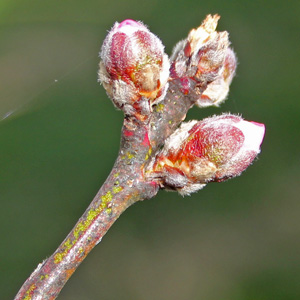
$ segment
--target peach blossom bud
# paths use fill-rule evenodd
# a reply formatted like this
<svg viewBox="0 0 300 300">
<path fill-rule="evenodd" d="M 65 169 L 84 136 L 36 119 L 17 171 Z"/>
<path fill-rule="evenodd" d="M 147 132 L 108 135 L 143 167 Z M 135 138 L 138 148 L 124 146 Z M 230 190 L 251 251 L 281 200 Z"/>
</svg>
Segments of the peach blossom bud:
<svg viewBox="0 0 300 300">
<path fill-rule="evenodd" d="M 151 167 L 153 172 L 151 176 L 160 180 L 163 187 L 177 190 L 183 195 L 189 194 L 202 188 L 209 182 L 219 182 L 240 175 L 252 162 L 260 151 L 260 146 L 263 140 L 265 129 L 264 125 L 258 123 L 245 121 L 241 117 L 229 114 L 225 114 L 220 116 L 216 116 L 199 121 L 193 121 L 185 123 L 168 138 L 163 149 L 156 157 Z"/>
<path fill-rule="evenodd" d="M 123 109 L 126 113 L 130 113 L 136 107 L 138 102 L 144 99 L 148 99 L 152 102 L 158 102 L 165 96 L 169 74 L 169 61 L 167 56 L 164 52 L 164 47 L 159 38 L 149 31 L 142 23 L 131 20 L 126 20 L 120 23 L 116 23 L 108 34 L 103 43 L 100 55 L 102 60 L 100 63 L 99 78 L 116 107 Z"/>
<path fill-rule="evenodd" d="M 228 93 L 230 84 L 234 75 L 236 66 L 236 60 L 234 52 L 229 47 L 230 44 L 227 31 L 221 32 L 215 31 L 220 17 L 217 15 L 212 16 L 208 15 L 201 25 L 196 29 L 191 30 L 186 40 L 179 42 L 173 51 L 171 58 L 171 77 L 180 81 L 177 83 L 182 85 L 181 91 L 185 94 L 189 94 L 194 98 L 197 105 L 201 107 L 214 105 L 216 106 L 225 99 Z"/>
</svg>

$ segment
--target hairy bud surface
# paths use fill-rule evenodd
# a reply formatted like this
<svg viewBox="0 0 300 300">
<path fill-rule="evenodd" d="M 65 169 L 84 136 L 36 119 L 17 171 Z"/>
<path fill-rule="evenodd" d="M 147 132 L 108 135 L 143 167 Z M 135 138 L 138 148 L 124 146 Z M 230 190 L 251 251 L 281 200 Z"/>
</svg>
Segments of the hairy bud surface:
<svg viewBox="0 0 300 300">
<path fill-rule="evenodd" d="M 201 25 L 196 29 L 191 30 L 186 40 L 181 41 L 175 47 L 171 59 L 171 77 L 176 80 L 181 84 L 183 94 L 188 94 L 192 95 L 196 103 L 199 107 L 218 106 L 221 102 L 225 100 L 229 91 L 229 86 L 235 73 L 236 65 L 237 64 L 235 54 L 229 46 L 230 44 L 227 31 L 221 32 L 215 31 L 220 17 L 217 15 L 212 16 L 208 15 Z"/>
<path fill-rule="evenodd" d="M 219 182 L 240 175 L 252 162 L 260 151 L 260 146 L 263 140 L 265 129 L 264 125 L 258 123 L 245 121 L 241 117 L 229 114 L 225 114 L 220 116 L 216 116 L 199 121 L 193 121 L 185 123 L 168 138 L 163 149 L 156 157 L 151 167 L 153 172 L 151 176 L 158 178 L 164 187 L 177 190 L 183 195 L 189 194 L 198 190 L 205 186 L 209 182 Z"/>
<path fill-rule="evenodd" d="M 101 59 L 99 73 L 99 78 L 116 107 L 123 109 L 125 113 L 129 114 L 135 110 L 140 110 L 139 113 L 147 113 L 151 104 L 159 102 L 164 96 L 168 86 L 167 82 L 169 77 L 169 62 L 168 57 L 164 52 L 164 47 L 160 39 L 148 30 L 146 26 L 139 22 L 131 20 L 126 20 L 120 23 L 116 23 L 108 34 L 103 43 L 100 55 Z"/>
</svg>

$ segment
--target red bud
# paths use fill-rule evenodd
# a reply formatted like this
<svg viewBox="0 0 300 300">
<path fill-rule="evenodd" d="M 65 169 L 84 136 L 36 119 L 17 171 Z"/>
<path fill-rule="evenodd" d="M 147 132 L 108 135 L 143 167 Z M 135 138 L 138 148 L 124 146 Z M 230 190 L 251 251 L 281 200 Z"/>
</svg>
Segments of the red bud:
<svg viewBox="0 0 300 300">
<path fill-rule="evenodd" d="M 102 48 L 100 55 L 102 60 L 100 63 L 99 78 L 115 105 L 119 108 L 123 108 L 127 114 L 132 110 L 132 106 L 143 98 L 158 102 L 165 95 L 169 73 L 169 63 L 167 55 L 164 52 L 164 47 L 159 38 L 149 31 L 142 23 L 131 20 L 127 20 L 115 24 L 105 39 Z"/>
<path fill-rule="evenodd" d="M 208 118 L 198 122 L 194 121 L 187 123 L 183 123 L 181 127 L 170 136 L 166 142 L 164 148 L 156 158 L 152 168 L 155 177 L 161 178 L 163 186 L 173 189 L 177 189 L 182 195 L 189 194 L 201 188 L 207 183 L 213 181 L 219 182 L 239 175 L 249 166 L 260 151 L 260 146 L 263 140 L 265 128 L 263 124 L 245 121 L 241 117 L 228 114 Z"/>
</svg>

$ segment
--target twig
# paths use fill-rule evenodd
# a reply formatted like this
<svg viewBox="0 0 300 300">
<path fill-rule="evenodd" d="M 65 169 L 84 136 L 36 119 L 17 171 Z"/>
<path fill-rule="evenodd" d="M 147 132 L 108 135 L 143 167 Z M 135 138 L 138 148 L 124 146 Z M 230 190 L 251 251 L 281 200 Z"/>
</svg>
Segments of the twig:
<svg viewBox="0 0 300 300">
<path fill-rule="evenodd" d="M 202 123 L 195 129 L 190 127 L 196 123 L 190 123 L 188 132 L 183 133 L 183 128 L 176 130 L 185 117 L 189 109 L 196 103 L 200 106 L 216 105 L 226 97 L 236 64 L 234 53 L 230 50 L 227 31 L 219 33 L 215 31 L 219 16 L 209 15 L 197 30 L 192 30 L 187 39 L 177 45 L 172 56 L 170 65 L 165 55 L 160 41 L 141 24 L 128 19 L 120 24 L 116 23 L 103 45 L 99 76 L 114 104 L 125 112 L 119 155 L 109 176 L 81 218 L 52 256 L 39 265 L 26 281 L 16 296 L 15 300 L 55 299 L 67 281 L 87 255 L 101 240 L 108 230 L 117 219 L 129 206 L 138 201 L 154 197 L 160 188 L 176 189 L 183 194 L 188 194 L 201 188 L 209 181 L 220 181 L 240 174 L 251 162 L 257 154 L 263 135 L 259 137 L 255 150 L 248 154 L 249 149 L 243 150 L 243 142 L 239 142 L 247 136 L 243 131 L 238 135 L 236 126 L 233 134 L 229 139 L 232 143 L 226 147 L 226 142 L 221 138 L 214 142 L 213 147 L 198 133 Z M 138 51 L 123 50 L 129 45 L 124 42 L 124 33 L 129 26 L 131 34 L 136 34 L 133 44 L 138 38 L 137 47 L 143 45 L 141 50 L 143 55 L 138 55 L 138 64 L 132 69 L 132 57 L 128 68 L 126 65 L 128 56 Z M 232 123 L 244 122 L 237 117 L 228 115 L 219 118 L 230 130 L 221 134 L 227 138 L 233 129 Z M 229 161 L 228 154 L 240 149 L 239 154 L 238 169 L 230 168 L 235 171 L 228 172 L 228 164 L 236 159 L 232 154 Z M 201 141 L 200 149 L 205 150 L 199 158 L 194 150 L 183 157 L 182 153 L 186 154 L 186 149 L 198 148 Z M 122 54 L 110 49 L 115 45 Z M 205 139 L 210 132 L 204 131 Z M 236 140 L 240 143 L 233 144 L 231 140 Z M 124 53 L 124 61 L 119 61 Z M 177 142 L 178 148 L 172 148 Z M 116 36 L 119 40 L 114 44 Z M 223 154 L 218 147 L 224 149 Z M 159 49 L 153 48 L 154 43 Z M 114 65 L 114 59 L 119 62 Z M 212 133 L 218 132 L 213 128 Z M 167 77 L 165 74 L 167 65 Z M 161 150 L 164 144 L 166 148 Z M 191 146 L 195 140 L 196 144 Z M 147 43 L 147 39 L 152 41 Z"/>
</svg>

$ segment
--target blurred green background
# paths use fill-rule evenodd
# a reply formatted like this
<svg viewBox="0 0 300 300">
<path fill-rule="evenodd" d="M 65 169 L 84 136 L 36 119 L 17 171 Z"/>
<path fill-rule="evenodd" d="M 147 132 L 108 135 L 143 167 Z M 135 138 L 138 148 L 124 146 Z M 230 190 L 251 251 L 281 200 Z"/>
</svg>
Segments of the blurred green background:
<svg viewBox="0 0 300 300">
<path fill-rule="evenodd" d="M 104 37 L 114 22 L 129 18 L 141 20 L 162 39 L 169 54 L 177 41 L 185 37 L 190 29 L 198 26 L 208 12 L 221 14 L 218 30 L 229 30 L 231 41 L 239 59 L 237 75 L 233 82 L 228 100 L 219 108 L 201 110 L 193 107 L 187 119 L 204 117 L 223 112 L 241 113 L 246 119 L 266 123 L 266 134 L 259 159 L 239 178 L 221 184 L 210 184 L 203 190 L 189 197 L 182 198 L 176 193 L 160 192 L 156 198 L 136 204 L 123 214 L 75 273 L 58 298 L 63 300 L 96 299 L 152 300 L 156 299 L 255 300 L 300 299 L 300 214 L 299 195 L 300 143 L 299 139 L 300 121 L 299 80 L 300 58 L 300 1 L 191 1 L 187 0 L 117 1 L 0 0 L 0 231 L 0 299 L 11 299 L 39 262 L 51 255 L 84 211 L 109 173 L 118 152 L 122 114 L 114 108 L 97 80 L 98 53 Z"/>
</svg>

